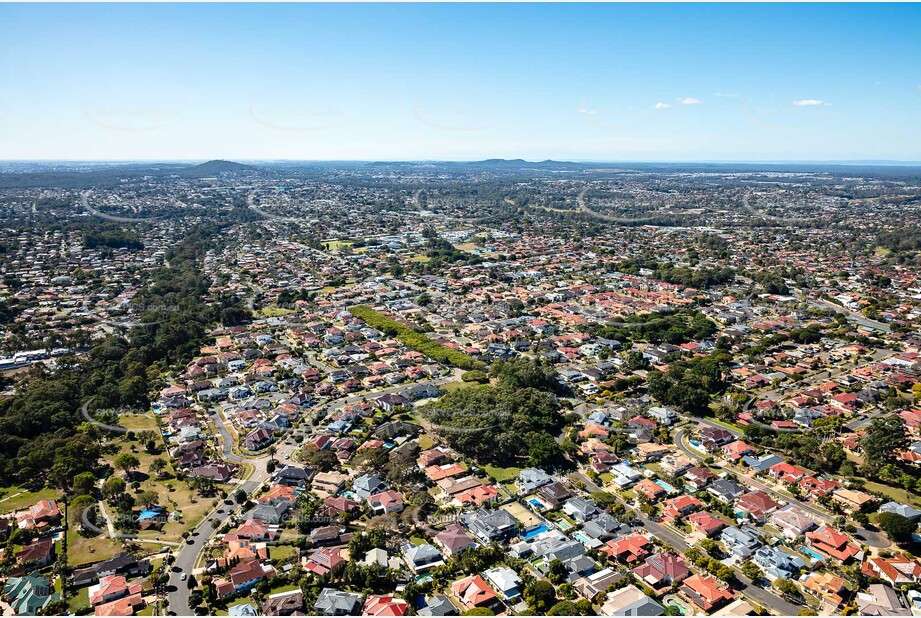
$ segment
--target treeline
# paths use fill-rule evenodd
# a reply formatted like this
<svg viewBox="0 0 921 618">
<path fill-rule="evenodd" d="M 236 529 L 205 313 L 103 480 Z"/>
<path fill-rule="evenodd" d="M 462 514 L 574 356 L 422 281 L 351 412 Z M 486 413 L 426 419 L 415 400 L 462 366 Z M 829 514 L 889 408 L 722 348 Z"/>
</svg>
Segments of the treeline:
<svg viewBox="0 0 921 618">
<path fill-rule="evenodd" d="M 644 262 L 643 260 L 627 259 L 617 265 L 618 270 L 626 274 L 637 275 L 641 269 L 647 269 L 655 271 L 653 277 L 671 284 L 680 285 L 702 290 L 730 282 L 735 278 L 735 272 L 732 268 L 724 267 L 703 267 L 694 269 L 684 266 L 675 266 L 669 263 Z"/>
<path fill-rule="evenodd" d="M 901 253 L 916 252 L 921 250 L 921 230 L 914 228 L 905 228 L 888 232 L 883 232 L 878 235 L 875 242 L 880 246 L 896 253 Z"/>
<path fill-rule="evenodd" d="M 486 366 L 483 363 L 460 351 L 441 345 L 409 327 L 394 320 L 367 306 L 360 305 L 349 308 L 350 314 L 364 321 L 369 326 L 396 338 L 405 345 L 439 362 L 467 370 L 482 369 Z"/>
<path fill-rule="evenodd" d="M 563 463 L 563 450 L 555 439 L 564 423 L 558 399 L 552 392 L 558 385 L 555 372 L 540 361 L 516 359 L 509 362 L 495 365 L 491 374 L 498 380 L 496 385 L 478 385 L 449 392 L 440 401 L 429 404 L 422 408 L 422 414 L 431 424 L 433 429 L 455 449 L 482 462 L 520 465 L 526 460 L 530 466 L 555 466 Z"/>
<path fill-rule="evenodd" d="M 196 353 L 206 338 L 208 325 L 220 314 L 220 304 L 210 305 L 204 301 L 210 282 L 199 270 L 200 262 L 218 228 L 212 226 L 193 231 L 167 254 L 169 266 L 161 268 L 133 301 L 134 305 L 145 309 L 137 320 L 147 325 L 132 328 L 125 336 L 113 334 L 90 351 L 87 360 L 78 365 L 73 358 L 63 357 L 55 374 L 33 374 L 14 396 L 0 401 L 0 484 L 38 486 L 47 483 L 66 489 L 76 474 L 93 470 L 99 461 L 99 442 L 95 427 L 84 425 L 80 410 L 83 403 L 92 399 L 91 409 L 126 407 L 145 408 L 149 406 L 148 394 L 156 388 L 160 373 L 182 365 Z"/>
<path fill-rule="evenodd" d="M 116 226 L 103 226 L 83 229 L 83 247 L 93 249 L 102 247 L 113 248 L 127 248 L 133 250 L 141 249 L 143 245 L 135 231 L 123 229 Z"/>
<path fill-rule="evenodd" d="M 666 372 L 653 371 L 648 376 L 648 393 L 665 404 L 675 406 L 693 415 L 703 416 L 708 414 L 710 402 L 713 396 L 722 393 L 728 386 L 725 377 L 733 357 L 725 349 L 717 348 L 710 355 L 671 363 Z"/>
<path fill-rule="evenodd" d="M 657 314 L 635 314 L 623 320 L 627 325 L 602 326 L 595 329 L 594 334 L 598 337 L 613 339 L 623 342 L 641 341 L 656 344 L 663 342 L 676 345 L 693 340 L 701 340 L 713 336 L 717 331 L 717 325 L 701 313 L 696 311 L 682 311 L 680 312 L 665 312 Z"/>
</svg>

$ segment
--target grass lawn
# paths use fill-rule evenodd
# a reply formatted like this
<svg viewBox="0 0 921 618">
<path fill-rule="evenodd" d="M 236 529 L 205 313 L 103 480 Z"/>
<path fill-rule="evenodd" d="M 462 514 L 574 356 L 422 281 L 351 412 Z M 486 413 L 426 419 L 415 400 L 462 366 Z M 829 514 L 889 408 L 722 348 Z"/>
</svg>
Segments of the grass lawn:
<svg viewBox="0 0 921 618">
<path fill-rule="evenodd" d="M 330 250 L 338 250 L 343 248 L 347 246 L 350 247 L 354 245 L 353 241 L 342 241 L 334 240 L 332 241 L 324 241 L 323 244 Z"/>
<path fill-rule="evenodd" d="M 54 489 L 44 489 L 34 492 L 29 491 L 19 487 L 14 486 L 0 489 L 2 493 L 2 498 L 0 498 L 0 514 L 25 509 L 40 500 L 60 499 L 60 495 L 58 491 Z"/>
<path fill-rule="evenodd" d="M 297 540 L 303 536 L 297 530 L 285 528 L 283 529 L 279 538 L 279 541 L 284 542 L 292 542 Z"/>
<path fill-rule="evenodd" d="M 433 448 L 435 444 L 434 440 L 426 434 L 421 434 L 418 439 L 419 444 L 419 448 L 423 450 L 427 450 Z"/>
<path fill-rule="evenodd" d="M 154 605 L 146 605 L 143 609 L 138 611 L 135 615 L 142 616 L 154 616 Z"/>
<path fill-rule="evenodd" d="M 158 454 L 147 453 L 141 443 L 123 438 L 115 442 L 119 447 L 119 452 L 105 457 L 111 465 L 120 453 L 130 453 L 137 457 L 139 464 L 136 475 L 142 478 L 146 476 L 137 492 L 149 490 L 155 492 L 159 497 L 159 503 L 170 511 L 178 511 L 182 513 L 182 521 L 170 521 L 164 525 L 162 531 L 150 530 L 139 533 L 139 537 L 154 540 L 179 541 L 182 533 L 196 526 L 211 509 L 212 503 L 216 498 L 203 498 L 188 488 L 185 482 L 174 479 L 159 479 L 148 473 L 151 462 L 157 458 L 168 460 L 169 456 L 165 451 Z M 135 432 L 150 430 L 157 432 L 156 420 L 150 415 L 123 415 L 119 420 L 121 425 Z"/>
<path fill-rule="evenodd" d="M 282 308 L 274 307 L 265 307 L 256 311 L 255 314 L 256 317 L 278 317 L 294 313 L 294 310 Z"/>
<path fill-rule="evenodd" d="M 444 391 L 449 392 L 471 387 L 479 384 L 475 382 L 458 382 L 451 382 L 441 385 L 441 387 Z"/>
<path fill-rule="evenodd" d="M 417 255 L 410 259 L 410 262 L 414 262 L 425 263 L 431 261 L 431 257 L 421 255 Z"/>
<path fill-rule="evenodd" d="M 903 489 L 880 483 L 873 481 L 866 481 L 864 489 L 881 493 L 900 503 L 906 504 L 915 508 L 921 508 L 921 496 L 913 492 L 909 492 Z"/>
<path fill-rule="evenodd" d="M 607 485 L 613 482 L 614 478 L 613 474 L 606 472 L 599 475 L 599 476 L 604 485 Z"/>
<path fill-rule="evenodd" d="M 734 432 L 742 432 L 743 428 L 742 426 L 720 420 L 715 417 L 711 417 L 707 416 L 706 420 L 721 426 Z"/>
<path fill-rule="evenodd" d="M 484 468 L 488 475 L 495 479 L 500 483 L 504 482 L 511 481 L 517 478 L 522 468 L 514 467 L 509 467 L 503 468 L 490 465 L 486 465 Z"/>
<path fill-rule="evenodd" d="M 121 544 L 114 540 L 101 535 L 93 537 L 84 537 L 78 534 L 75 528 L 69 528 L 67 533 L 68 553 L 68 564 L 72 566 L 83 565 L 110 558 L 123 550 Z"/>
<path fill-rule="evenodd" d="M 416 546 L 427 544 L 427 542 L 424 538 L 417 536 L 411 536 L 409 540 L 414 545 L 418 545 Z"/>
<path fill-rule="evenodd" d="M 75 613 L 82 609 L 86 609 L 90 607 L 88 592 L 88 586 L 77 590 L 75 595 L 68 600 L 68 607 L 71 612 Z"/>
<path fill-rule="evenodd" d="M 269 555 L 272 560 L 285 560 L 297 554 L 298 548 L 292 545 L 273 545 L 269 547 Z"/>
<path fill-rule="evenodd" d="M 299 589 L 299 586 L 291 584 L 293 585 L 286 585 L 280 586 L 270 589 L 270 590 L 267 596 L 279 593 L 294 591 Z"/>
<path fill-rule="evenodd" d="M 145 414 L 124 414 L 119 416 L 118 424 L 128 430 L 138 432 L 148 430 L 153 432 L 159 434 L 159 430 L 156 421 L 152 416 Z"/>
</svg>

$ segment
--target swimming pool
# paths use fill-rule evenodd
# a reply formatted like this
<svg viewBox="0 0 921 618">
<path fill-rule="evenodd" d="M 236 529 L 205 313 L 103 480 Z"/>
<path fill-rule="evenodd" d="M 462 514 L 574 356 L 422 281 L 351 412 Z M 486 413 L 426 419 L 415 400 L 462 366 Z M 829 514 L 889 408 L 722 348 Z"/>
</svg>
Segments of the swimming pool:
<svg viewBox="0 0 921 618">
<path fill-rule="evenodd" d="M 674 487 L 667 483 L 661 480 L 656 480 L 655 483 L 664 489 L 667 493 L 675 493 L 678 491 Z"/>
<path fill-rule="evenodd" d="M 665 601 L 665 605 L 669 606 L 676 607 L 681 615 L 683 616 L 688 614 L 688 610 L 685 606 L 678 602 L 674 599 L 669 599 Z"/>
<path fill-rule="evenodd" d="M 549 529 L 547 525 L 543 523 L 532 529 L 526 531 L 521 535 L 523 539 L 527 540 L 532 538 L 540 533 L 545 532 Z"/>
<path fill-rule="evenodd" d="M 813 557 L 816 561 L 821 562 L 825 561 L 825 557 L 821 555 L 807 547 L 802 547 L 802 552 L 807 555 Z"/>
<path fill-rule="evenodd" d="M 589 545 L 593 542 L 584 534 L 580 531 L 576 531 L 578 532 L 573 533 L 573 536 L 584 545 Z"/>
<path fill-rule="evenodd" d="M 538 510 L 544 510 L 545 508 L 544 504 L 537 499 L 535 498 L 530 498 L 529 500 L 528 498 L 528 503 Z"/>
</svg>

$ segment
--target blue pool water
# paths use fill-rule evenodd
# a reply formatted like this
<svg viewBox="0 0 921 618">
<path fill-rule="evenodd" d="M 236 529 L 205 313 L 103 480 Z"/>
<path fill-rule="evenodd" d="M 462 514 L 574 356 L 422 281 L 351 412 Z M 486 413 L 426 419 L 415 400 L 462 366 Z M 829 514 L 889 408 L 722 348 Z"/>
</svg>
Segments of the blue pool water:
<svg viewBox="0 0 921 618">
<path fill-rule="evenodd" d="M 537 535 L 548 530 L 547 524 L 541 524 L 536 527 L 525 532 L 521 535 L 523 539 L 528 539 L 532 538 Z"/>
<path fill-rule="evenodd" d="M 656 480 L 655 483 L 657 484 L 669 493 L 676 493 L 677 490 L 669 484 L 661 480 Z"/>
<path fill-rule="evenodd" d="M 543 510 L 545 508 L 543 504 L 538 500 L 536 498 L 532 498 L 528 500 L 529 505 L 530 504 L 535 508 L 539 510 Z"/>
<path fill-rule="evenodd" d="M 689 439 L 689 443 L 696 448 L 698 448 L 700 447 L 700 443 L 696 440 L 692 439 Z"/>
<path fill-rule="evenodd" d="M 817 561 L 824 561 L 825 557 L 822 556 L 816 552 L 806 547 L 802 547 L 802 552 L 807 555 L 813 557 Z"/>
<path fill-rule="evenodd" d="M 588 544 L 592 541 L 589 538 L 580 531 L 576 531 L 578 532 L 573 533 L 573 536 L 582 543 L 584 544 Z"/>
<path fill-rule="evenodd" d="M 669 599 L 664 603 L 669 606 L 676 607 L 681 615 L 683 616 L 688 614 L 688 609 L 673 599 Z"/>
</svg>

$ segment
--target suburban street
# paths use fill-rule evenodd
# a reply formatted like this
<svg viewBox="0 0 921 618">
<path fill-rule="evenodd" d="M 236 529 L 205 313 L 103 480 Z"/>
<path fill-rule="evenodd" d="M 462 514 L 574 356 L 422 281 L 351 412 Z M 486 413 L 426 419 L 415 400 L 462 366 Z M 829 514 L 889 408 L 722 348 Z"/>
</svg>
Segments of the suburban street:
<svg viewBox="0 0 921 618">
<path fill-rule="evenodd" d="M 182 581 L 182 574 L 195 575 L 195 565 L 202 550 L 225 522 L 240 511 L 240 506 L 230 497 L 232 504 L 222 503 L 195 528 L 178 551 L 171 569 L 168 585 L 169 610 L 171 614 L 184 616 L 193 614 L 189 603 L 189 591 L 186 581 Z M 239 489 L 250 495 L 259 490 L 271 475 L 265 468 L 270 458 L 267 454 L 249 458 L 237 455 L 233 450 L 233 438 L 223 419 L 213 408 L 210 412 L 211 419 L 220 436 L 222 457 L 229 463 L 240 464 L 246 462 L 254 467 L 254 471 L 249 478 L 239 483 L 232 493 Z M 407 386 L 403 384 L 341 398 L 327 404 L 319 406 L 312 412 L 321 411 L 320 421 L 331 412 L 340 408 L 372 397 L 404 390 Z M 277 443 L 276 460 L 285 461 L 301 448 L 297 443 L 288 444 L 283 440 Z M 441 385 L 457 380 L 457 371 L 450 375 L 417 383 Z"/>
<path fill-rule="evenodd" d="M 768 590 L 756 585 L 737 568 L 733 567 L 736 577 L 744 586 L 743 594 L 767 609 L 772 610 L 781 615 L 795 616 L 802 607 L 792 603 Z M 618 495 L 614 494 L 619 501 L 633 511 L 642 523 L 644 528 L 657 538 L 667 543 L 679 552 L 685 551 L 689 546 L 682 536 L 677 532 L 650 519 L 640 512 L 635 510 L 624 501 Z M 604 490 L 579 471 L 573 474 L 586 485 L 591 492 Z"/>
<path fill-rule="evenodd" d="M 823 523 L 828 523 L 832 515 L 826 511 L 789 495 L 782 494 L 777 491 L 767 484 L 762 482 L 751 475 L 742 473 L 737 475 L 738 480 L 755 489 L 760 490 L 783 502 L 794 504 Z M 852 522 L 857 529 L 855 535 L 869 545 L 876 547 L 888 547 L 891 543 L 884 535 L 865 529 Z M 685 427 L 676 431 L 674 437 L 674 444 L 686 454 L 698 460 L 706 458 L 684 443 Z M 700 423 L 712 426 L 724 428 L 738 436 L 743 435 L 737 431 L 716 423 L 709 422 L 705 419 L 697 419 Z"/>
</svg>

